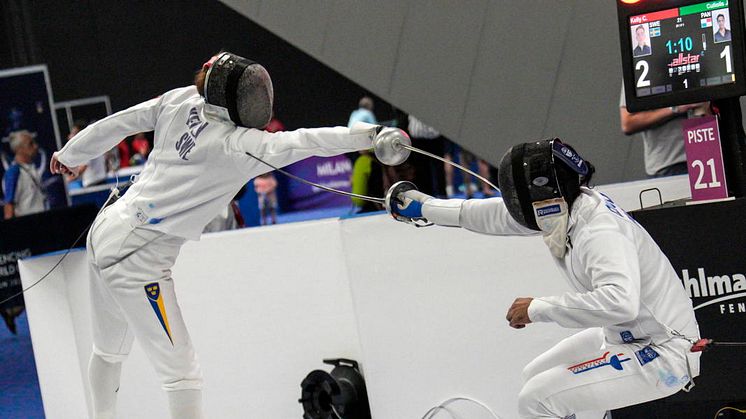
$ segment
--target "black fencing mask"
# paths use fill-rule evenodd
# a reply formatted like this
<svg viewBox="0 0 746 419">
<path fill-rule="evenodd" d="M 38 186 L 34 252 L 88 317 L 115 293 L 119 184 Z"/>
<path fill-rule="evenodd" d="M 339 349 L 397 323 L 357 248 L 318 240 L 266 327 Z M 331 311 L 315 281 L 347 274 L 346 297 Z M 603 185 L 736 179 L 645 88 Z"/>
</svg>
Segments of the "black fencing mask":
<svg viewBox="0 0 746 419">
<path fill-rule="evenodd" d="M 519 224 L 534 230 L 543 231 L 537 223 L 537 216 L 549 215 L 553 211 L 559 211 L 561 208 L 550 205 L 538 209 L 536 203 L 545 201 L 551 204 L 555 200 L 563 200 L 569 209 L 580 192 L 580 186 L 588 183 L 595 170 L 592 164 L 586 161 L 571 147 L 554 138 L 512 146 L 504 155 L 500 161 L 498 177 L 499 185 L 508 212 Z"/>
<path fill-rule="evenodd" d="M 224 52 L 212 58 L 205 66 L 208 70 L 205 79 L 204 93 L 206 104 L 205 111 L 208 115 L 224 120 L 229 120 L 240 126 L 261 129 L 267 125 L 272 117 L 273 97 L 273 88 L 270 76 L 266 69 L 261 65 L 253 61 L 228 52 Z"/>
</svg>

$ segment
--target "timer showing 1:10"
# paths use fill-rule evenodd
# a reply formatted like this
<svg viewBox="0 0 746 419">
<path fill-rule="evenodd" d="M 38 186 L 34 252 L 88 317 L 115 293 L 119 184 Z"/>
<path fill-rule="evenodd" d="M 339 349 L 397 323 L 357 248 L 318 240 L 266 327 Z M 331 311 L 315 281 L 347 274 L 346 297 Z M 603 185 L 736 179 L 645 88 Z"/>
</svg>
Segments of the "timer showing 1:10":
<svg viewBox="0 0 746 419">
<path fill-rule="evenodd" d="M 680 38 L 676 41 L 670 41 L 672 40 L 667 41 L 665 45 L 668 49 L 669 54 L 675 54 L 679 52 L 690 52 L 693 48 L 693 42 L 690 36 L 685 38 Z"/>
</svg>

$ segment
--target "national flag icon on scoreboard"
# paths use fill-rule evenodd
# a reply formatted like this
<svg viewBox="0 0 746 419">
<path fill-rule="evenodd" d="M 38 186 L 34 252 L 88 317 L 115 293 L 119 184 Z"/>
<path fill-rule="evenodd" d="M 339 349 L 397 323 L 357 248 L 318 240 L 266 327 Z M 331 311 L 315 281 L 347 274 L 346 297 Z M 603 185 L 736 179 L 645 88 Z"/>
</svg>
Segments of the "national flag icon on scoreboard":
<svg viewBox="0 0 746 419">
<path fill-rule="evenodd" d="M 702 18 L 701 21 L 701 28 L 705 28 L 712 27 L 712 18 L 710 17 L 706 17 L 708 18 Z"/>
<path fill-rule="evenodd" d="M 652 37 L 656 37 L 660 36 L 660 27 L 651 27 L 650 29 L 649 36 Z"/>
</svg>

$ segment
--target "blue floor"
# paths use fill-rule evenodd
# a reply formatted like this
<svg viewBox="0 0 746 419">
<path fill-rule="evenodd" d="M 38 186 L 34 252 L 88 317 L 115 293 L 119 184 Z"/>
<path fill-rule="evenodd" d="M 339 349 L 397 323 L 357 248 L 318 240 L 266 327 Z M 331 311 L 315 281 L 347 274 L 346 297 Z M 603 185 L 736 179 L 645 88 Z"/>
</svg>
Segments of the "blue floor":
<svg viewBox="0 0 746 419">
<path fill-rule="evenodd" d="M 25 313 L 16 319 L 18 335 L 12 335 L 7 329 L 4 324 L 0 322 L 0 418 L 7 419 L 31 419 L 44 418 L 41 395 L 35 365 L 27 318 Z"/>
</svg>

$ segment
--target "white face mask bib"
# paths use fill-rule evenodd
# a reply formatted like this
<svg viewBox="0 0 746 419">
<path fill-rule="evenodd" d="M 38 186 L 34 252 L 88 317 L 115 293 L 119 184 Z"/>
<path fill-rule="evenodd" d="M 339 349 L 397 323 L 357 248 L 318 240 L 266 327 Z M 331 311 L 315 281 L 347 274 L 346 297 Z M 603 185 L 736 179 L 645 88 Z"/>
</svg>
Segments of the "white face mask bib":
<svg viewBox="0 0 746 419">
<path fill-rule="evenodd" d="M 532 203 L 537 224 L 542 232 L 544 242 L 549 248 L 553 256 L 560 258 L 564 256 L 566 251 L 569 213 L 566 201 L 562 198 L 556 198 Z"/>
</svg>

